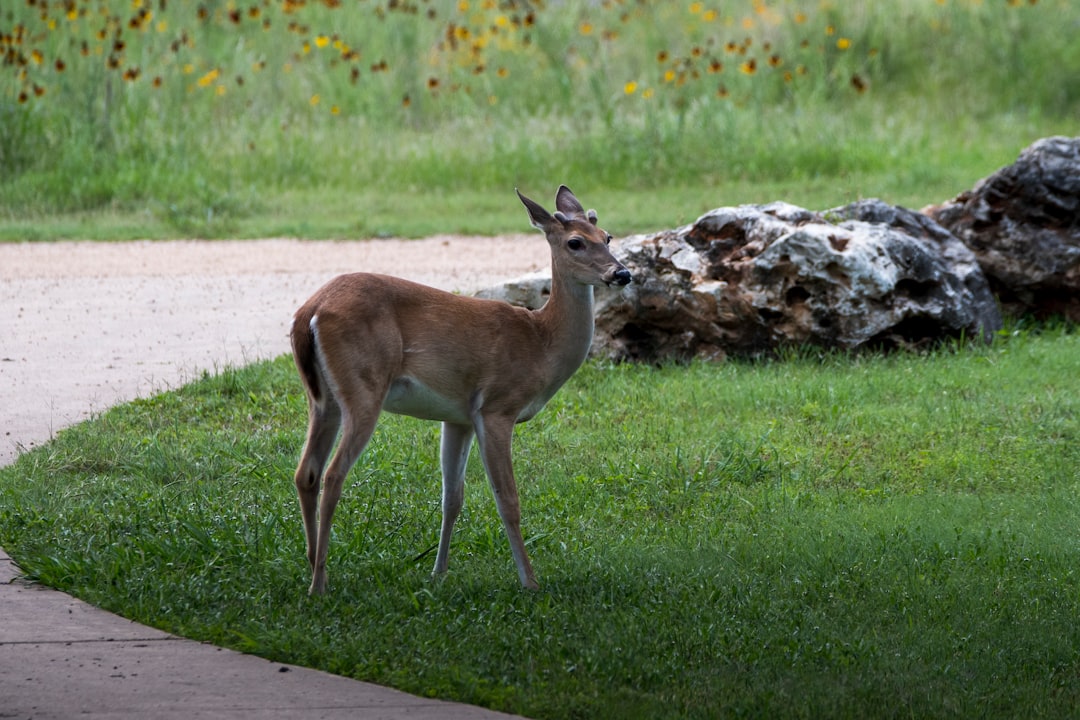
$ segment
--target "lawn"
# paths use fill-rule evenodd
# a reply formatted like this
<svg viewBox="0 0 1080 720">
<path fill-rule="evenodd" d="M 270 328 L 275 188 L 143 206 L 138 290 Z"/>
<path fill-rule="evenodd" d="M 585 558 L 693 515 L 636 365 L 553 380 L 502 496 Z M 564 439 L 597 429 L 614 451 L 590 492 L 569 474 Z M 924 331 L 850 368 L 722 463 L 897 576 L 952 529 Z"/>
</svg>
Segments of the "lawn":
<svg viewBox="0 0 1080 720">
<path fill-rule="evenodd" d="M 303 439 L 304 401 L 288 357 L 214 375 L 176 391 L 115 408 L 0 470 L 0 540 L 31 577 L 142 622 L 273 659 L 536 717 L 1013 717 L 1018 706 L 1039 717 L 1070 717 L 1078 701 L 1078 653 L 1080 479 L 1079 336 L 1065 328 L 1013 329 L 989 347 L 946 347 L 932 353 L 866 357 L 801 353 L 780 362 L 650 367 L 588 363 L 533 422 L 519 427 L 514 444 L 526 536 L 542 590 L 522 592 L 479 462 L 470 460 L 466 506 L 452 547 L 450 575 L 438 582 L 429 578 L 439 518 L 437 424 L 387 415 L 347 484 L 330 549 L 330 594 L 310 599 L 300 517 L 290 476 Z"/>
</svg>

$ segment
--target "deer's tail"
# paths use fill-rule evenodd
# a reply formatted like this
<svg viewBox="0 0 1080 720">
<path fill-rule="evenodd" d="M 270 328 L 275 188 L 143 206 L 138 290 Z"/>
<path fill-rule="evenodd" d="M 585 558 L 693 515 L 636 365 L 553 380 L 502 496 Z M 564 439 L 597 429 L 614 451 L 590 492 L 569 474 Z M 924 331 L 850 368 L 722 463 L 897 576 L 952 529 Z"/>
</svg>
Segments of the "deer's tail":
<svg viewBox="0 0 1080 720">
<path fill-rule="evenodd" d="M 318 361 L 316 355 L 316 340 L 312 322 L 315 314 L 313 309 L 306 304 L 295 313 L 290 335 L 294 361 L 311 400 L 320 405 L 323 400 L 322 395 L 323 387 L 319 373 Z"/>
</svg>

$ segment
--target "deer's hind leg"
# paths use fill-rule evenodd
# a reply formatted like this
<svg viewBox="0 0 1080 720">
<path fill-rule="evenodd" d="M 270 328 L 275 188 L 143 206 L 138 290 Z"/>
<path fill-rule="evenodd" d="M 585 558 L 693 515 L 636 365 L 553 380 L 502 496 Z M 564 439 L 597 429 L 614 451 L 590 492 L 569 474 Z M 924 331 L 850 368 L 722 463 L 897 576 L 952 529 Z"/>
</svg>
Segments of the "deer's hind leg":
<svg viewBox="0 0 1080 720">
<path fill-rule="evenodd" d="M 309 422 L 306 441 L 296 471 L 294 479 L 297 490 L 305 530 L 307 554 L 310 570 L 315 571 L 318 522 L 317 516 L 318 500 L 322 477 L 341 424 L 341 409 L 331 395 L 325 395 L 322 403 L 309 397 Z"/>
</svg>

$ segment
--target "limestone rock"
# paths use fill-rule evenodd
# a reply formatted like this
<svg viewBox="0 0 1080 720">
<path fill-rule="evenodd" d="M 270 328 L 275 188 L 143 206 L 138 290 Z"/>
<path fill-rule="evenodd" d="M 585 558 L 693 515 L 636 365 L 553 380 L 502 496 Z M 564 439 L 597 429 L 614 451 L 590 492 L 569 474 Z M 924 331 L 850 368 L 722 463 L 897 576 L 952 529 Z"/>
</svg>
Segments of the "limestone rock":
<svg viewBox="0 0 1080 720">
<path fill-rule="evenodd" d="M 1061 314 L 1073 321 L 1080 321 L 1080 138 L 1052 137 L 1037 141 L 1022 152 L 1015 163 L 998 171 L 948 203 L 924 211 L 956 236 L 973 251 L 1006 312 L 1016 315 L 1031 313 L 1039 317 Z"/>
<path fill-rule="evenodd" d="M 745 356 L 769 354 L 784 346 L 812 345 L 839 348 L 915 346 L 945 337 L 987 336 L 1000 327 L 1000 316 L 972 254 L 944 229 L 917 213 L 871 201 L 819 214 L 785 203 L 718 208 L 680 229 L 624 238 L 614 252 L 634 275 L 634 282 L 625 288 L 598 290 L 595 353 L 620 360 L 659 361 L 697 357 L 719 359 L 731 354 Z M 531 307 L 540 307 L 550 289 L 550 278 L 537 274 L 485 293 Z"/>
</svg>

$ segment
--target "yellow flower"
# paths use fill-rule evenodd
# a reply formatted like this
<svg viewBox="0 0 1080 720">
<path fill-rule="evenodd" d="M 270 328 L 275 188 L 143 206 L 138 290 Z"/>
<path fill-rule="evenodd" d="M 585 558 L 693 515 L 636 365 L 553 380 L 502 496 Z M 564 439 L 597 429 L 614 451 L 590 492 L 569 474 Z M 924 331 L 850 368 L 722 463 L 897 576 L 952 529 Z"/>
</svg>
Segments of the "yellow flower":
<svg viewBox="0 0 1080 720">
<path fill-rule="evenodd" d="M 637 83 L 633 81 L 628 81 L 624 86 L 624 93 L 627 95 L 631 95 L 635 93 L 637 89 Z"/>
<path fill-rule="evenodd" d="M 593 25 L 587 21 L 580 23 L 579 30 L 582 35 L 590 35 L 593 31 Z"/>
<path fill-rule="evenodd" d="M 328 37 L 324 35 L 317 35 L 315 41 L 316 47 L 321 48 L 326 48 L 330 41 Z"/>
<path fill-rule="evenodd" d="M 707 22 L 711 22 L 715 20 L 718 15 L 717 11 L 713 10 L 708 10 L 702 15 L 702 19 Z"/>
<path fill-rule="evenodd" d="M 845 37 L 840 37 L 837 41 L 836 45 L 838 49 L 842 51 L 850 48 L 851 44 L 851 40 Z"/>
<path fill-rule="evenodd" d="M 340 114 L 340 109 L 338 105 L 333 105 L 330 111 L 332 115 L 336 116 Z"/>
<path fill-rule="evenodd" d="M 702 12 L 704 6 L 702 2 L 693 2 L 689 7 L 689 12 L 692 14 L 698 14 Z"/>
<path fill-rule="evenodd" d="M 312 107 L 319 105 L 321 99 L 318 93 L 312 95 L 309 102 Z"/>
<path fill-rule="evenodd" d="M 199 87 L 207 87 L 212 84 L 219 77 L 220 73 L 218 69 L 213 69 L 198 79 L 197 83 Z"/>
<path fill-rule="evenodd" d="M 642 96 L 645 99 L 649 99 L 653 97 L 654 92 L 652 88 L 648 88 L 643 91 Z"/>
</svg>

